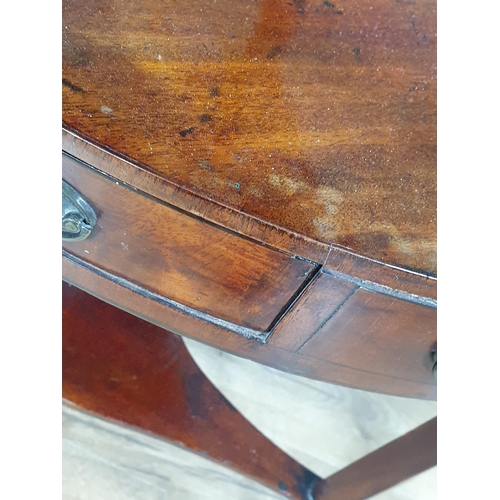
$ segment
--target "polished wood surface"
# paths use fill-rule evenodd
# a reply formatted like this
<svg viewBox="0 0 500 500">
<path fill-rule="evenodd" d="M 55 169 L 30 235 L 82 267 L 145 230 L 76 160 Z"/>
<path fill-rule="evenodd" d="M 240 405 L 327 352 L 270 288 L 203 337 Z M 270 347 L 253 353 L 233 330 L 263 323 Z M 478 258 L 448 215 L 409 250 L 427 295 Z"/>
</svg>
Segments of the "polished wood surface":
<svg viewBox="0 0 500 500">
<path fill-rule="evenodd" d="M 430 354 L 436 343 L 436 309 L 385 295 L 358 289 L 336 313 L 332 315 L 300 349 L 303 354 L 341 364 L 345 364 L 356 369 L 397 377 L 402 377 L 419 382 L 429 383 L 431 379 L 432 361 Z"/>
<path fill-rule="evenodd" d="M 251 425 L 219 392 L 201 372 L 190 356 L 179 337 L 103 302 L 67 284 L 63 284 L 63 397 L 81 408 L 124 424 L 135 426 L 188 448 L 197 453 L 236 469 L 289 498 L 301 500 L 306 498 L 306 492 L 317 476 L 299 464 L 274 445 Z"/>
<path fill-rule="evenodd" d="M 63 143 L 65 179 L 94 206 L 99 215 L 97 229 L 86 241 L 64 244 L 63 278 L 99 297 L 171 331 L 287 371 L 358 388 L 411 397 L 434 398 L 436 393 L 430 353 L 436 349 L 435 182 L 435 6 L 433 0 L 417 3 L 379 0 L 369 5 L 363 2 L 271 1 L 238 2 L 203 0 L 194 7 L 171 1 L 164 3 L 65 0 L 63 7 Z"/>
<path fill-rule="evenodd" d="M 65 0 L 63 4 L 63 122 L 68 127 L 127 158 L 150 174 L 238 214 L 245 214 L 298 236 L 301 241 L 315 240 L 327 259 L 340 257 L 331 248 L 345 248 L 360 256 L 430 276 L 436 275 L 436 1 L 419 2 L 343 0 L 328 3 L 318 0 L 236 2 L 203 0 L 195 5 L 178 2 L 132 2 Z M 245 223 L 237 231 L 246 234 Z M 324 260 L 310 259 L 323 265 Z"/>
<path fill-rule="evenodd" d="M 381 448 L 371 453 L 325 480 L 316 484 L 313 491 L 314 500 L 364 500 L 412 476 L 431 468 L 437 464 L 437 417 L 436 417 Z"/>
<path fill-rule="evenodd" d="M 98 214 L 98 222 L 88 239 L 77 242 L 63 242 L 64 249 L 114 275 L 146 287 L 152 292 L 194 309 L 192 313 L 203 312 L 248 329 L 265 332 L 305 283 L 309 275 L 315 271 L 315 266 L 241 238 L 222 229 L 211 226 L 148 197 L 92 170 L 73 158 L 63 155 L 63 179 L 76 188 Z M 243 333 L 253 334 L 253 330 Z"/>
<path fill-rule="evenodd" d="M 437 397 L 431 354 L 436 348 L 436 1 L 364 0 L 255 0 L 247 2 L 204 0 L 194 3 L 116 0 L 63 0 L 63 177 L 96 209 L 98 225 L 87 240 L 63 244 L 63 279 L 92 294 L 64 285 L 64 395 L 87 410 L 148 430 L 225 461 L 291 498 L 304 498 L 314 476 L 256 433 L 199 372 L 174 334 L 179 334 L 291 373 L 370 391 L 427 399 Z M 424 469 L 435 454 L 435 435 L 416 431 L 355 463 L 318 486 L 318 498 L 364 498 Z M 227 441 L 235 443 L 228 456 Z"/>
<path fill-rule="evenodd" d="M 339 363 L 328 360 L 331 354 L 327 351 L 316 357 L 274 346 L 274 338 L 278 339 L 279 324 L 271 335 L 268 344 L 254 339 L 249 339 L 179 310 L 167 307 L 143 290 L 128 286 L 125 280 L 118 281 L 68 254 L 63 254 L 63 275 L 65 280 L 114 305 L 128 311 L 170 331 L 199 341 L 237 355 L 298 375 L 361 389 L 413 398 L 436 399 L 436 382 L 432 375 L 431 351 L 434 345 L 429 345 L 428 359 L 421 359 L 421 350 L 415 352 L 416 360 L 409 365 L 414 368 L 417 362 L 421 364 L 417 381 L 412 372 L 405 376 L 405 365 L 398 364 L 401 376 L 390 376 L 386 368 L 382 367 L 382 373 L 378 372 L 375 364 L 367 370 L 362 368 L 349 366 L 349 359 L 344 359 Z M 394 350 L 391 346 L 392 338 L 388 337 L 378 344 L 378 354 L 386 359 L 388 363 L 394 361 Z M 290 345 L 295 348 L 293 336 L 302 334 L 301 330 L 297 331 L 291 328 L 280 331 L 292 337 L 282 339 L 285 346 Z M 299 310 L 296 314 L 310 317 L 311 311 L 306 307 L 303 312 Z M 404 349 L 408 346 L 411 350 L 412 344 L 396 343 L 397 348 Z M 302 309 L 300 299 L 289 314 L 293 314 L 296 308 Z M 363 355 L 364 346 L 360 343 L 361 348 L 353 359 Z M 400 355 L 407 359 L 411 358 L 412 354 L 401 351 Z M 403 315 L 399 320 L 402 329 L 407 324 Z M 332 311 L 330 317 L 334 318 L 342 308 Z M 308 324 L 305 318 L 297 324 Z M 320 281 L 321 276 L 310 285 Z M 322 303 L 324 307 L 328 307 L 328 303 Z M 310 342 L 316 337 L 311 335 Z M 426 310 L 427 306 L 419 306 Z M 348 337 L 346 345 L 350 345 Z M 316 307 L 322 307 L 320 302 Z"/>
<path fill-rule="evenodd" d="M 342 307 L 357 287 L 354 283 L 342 281 L 320 273 L 311 287 L 307 289 L 301 299 L 282 320 L 274 330 L 269 340 L 270 344 L 293 352 L 297 352 L 333 314 L 337 310 Z"/>
<path fill-rule="evenodd" d="M 63 129 L 62 134 L 63 150 L 98 170 L 159 200 L 205 220 L 260 243 L 288 254 L 312 261 L 331 271 L 347 275 L 358 280 L 376 283 L 388 288 L 423 297 L 437 299 L 437 278 L 392 267 L 353 253 L 345 249 L 318 241 L 282 228 L 274 224 L 205 198 L 196 193 L 180 187 L 153 172 L 146 166 L 125 158 L 120 154 L 99 146 L 91 139 L 73 131 Z"/>
<path fill-rule="evenodd" d="M 266 358 L 273 366 L 290 371 L 301 355 L 306 355 L 313 365 L 310 376 L 319 377 L 314 359 L 345 367 L 364 375 L 347 384 L 390 393 L 393 384 L 372 380 L 366 385 L 366 376 L 380 375 L 423 384 L 425 395 L 434 384 L 430 354 L 436 345 L 436 308 L 433 300 L 374 285 L 337 272 L 335 276 L 310 263 L 271 249 L 193 217 L 99 172 L 67 155 L 63 155 L 63 178 L 78 190 L 98 213 L 98 224 L 88 239 L 78 242 L 64 242 L 63 247 L 74 264 L 87 265 L 95 280 L 99 274 L 116 283 L 117 287 L 125 287 L 158 303 L 164 311 L 160 325 L 181 334 L 210 339 L 210 343 L 231 351 L 232 335 L 241 334 L 283 349 L 291 358 L 284 361 L 277 350 L 274 359 L 270 353 L 256 355 L 257 359 Z M 118 293 L 111 296 L 116 304 L 144 317 L 148 314 L 136 300 L 126 307 Z M 65 278 L 105 299 L 98 281 L 88 287 L 64 273 Z M 208 321 L 221 332 L 220 339 L 204 334 Z M 328 381 L 346 383 L 333 371 L 326 376 Z M 182 315 L 182 327 L 170 313 L 176 308 Z M 236 346 L 236 353 L 247 357 L 247 349 Z"/>
</svg>

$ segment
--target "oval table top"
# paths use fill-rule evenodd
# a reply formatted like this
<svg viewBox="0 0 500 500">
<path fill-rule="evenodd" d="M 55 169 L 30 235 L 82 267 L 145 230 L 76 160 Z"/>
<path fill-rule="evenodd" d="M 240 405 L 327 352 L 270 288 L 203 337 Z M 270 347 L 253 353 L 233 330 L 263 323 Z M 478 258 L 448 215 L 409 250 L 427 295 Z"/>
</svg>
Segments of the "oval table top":
<svg viewBox="0 0 500 500">
<path fill-rule="evenodd" d="M 63 127 L 125 158 L 161 180 L 202 199 L 326 248 L 343 248 L 359 256 L 428 277 L 436 277 L 436 1 L 384 0 L 369 2 L 358 0 L 306 0 L 236 2 L 227 0 L 201 0 L 195 3 L 172 1 L 63 0 Z M 245 235 L 245 224 L 236 229 Z"/>
</svg>

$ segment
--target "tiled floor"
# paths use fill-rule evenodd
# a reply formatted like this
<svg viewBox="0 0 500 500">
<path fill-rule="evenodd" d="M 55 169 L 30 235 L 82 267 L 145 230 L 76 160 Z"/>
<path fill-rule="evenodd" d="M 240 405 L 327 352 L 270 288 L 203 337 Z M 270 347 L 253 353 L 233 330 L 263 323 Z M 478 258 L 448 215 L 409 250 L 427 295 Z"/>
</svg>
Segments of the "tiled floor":
<svg viewBox="0 0 500 500">
<path fill-rule="evenodd" d="M 265 435 L 297 460 L 320 476 L 327 476 L 436 415 L 436 403 L 392 397 L 344 388 L 291 375 L 221 352 L 193 341 L 186 341 L 187 348 L 206 375 L 232 403 Z M 281 497 L 255 482 L 208 460 L 141 432 L 113 424 L 83 413 L 66 405 L 63 409 L 63 499 L 68 500 L 193 500 L 197 499 L 238 500 L 277 500 Z M 435 468 L 372 498 L 379 500 L 431 500 L 436 498 L 436 472 Z"/>
</svg>

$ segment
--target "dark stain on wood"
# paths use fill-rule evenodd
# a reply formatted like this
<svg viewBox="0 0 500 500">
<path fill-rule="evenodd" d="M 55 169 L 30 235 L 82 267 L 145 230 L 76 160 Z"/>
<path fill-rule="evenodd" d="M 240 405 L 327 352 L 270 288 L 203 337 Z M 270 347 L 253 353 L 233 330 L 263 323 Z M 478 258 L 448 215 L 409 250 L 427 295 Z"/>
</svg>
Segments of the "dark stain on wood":
<svg viewBox="0 0 500 500">
<path fill-rule="evenodd" d="M 267 59 L 273 60 L 274 59 L 278 56 L 283 53 L 284 48 L 278 45 L 274 45 L 276 46 L 272 46 L 267 55 L 266 54 Z"/>
<path fill-rule="evenodd" d="M 67 79 L 63 78 L 62 80 L 62 84 L 70 89 L 75 92 L 84 92 L 84 90 L 83 88 L 73 84 Z"/>
<path fill-rule="evenodd" d="M 182 137 L 186 137 L 188 135 L 192 134 L 194 131 L 194 127 L 190 127 L 190 128 L 185 129 L 179 132 L 179 135 Z"/>
<path fill-rule="evenodd" d="M 219 87 L 215 86 L 210 87 L 209 91 L 209 95 L 212 97 L 218 97 L 220 96 L 220 92 Z"/>
<path fill-rule="evenodd" d="M 211 121 L 212 120 L 212 116 L 209 114 L 202 114 L 198 116 L 198 121 L 201 123 L 206 123 Z"/>
</svg>

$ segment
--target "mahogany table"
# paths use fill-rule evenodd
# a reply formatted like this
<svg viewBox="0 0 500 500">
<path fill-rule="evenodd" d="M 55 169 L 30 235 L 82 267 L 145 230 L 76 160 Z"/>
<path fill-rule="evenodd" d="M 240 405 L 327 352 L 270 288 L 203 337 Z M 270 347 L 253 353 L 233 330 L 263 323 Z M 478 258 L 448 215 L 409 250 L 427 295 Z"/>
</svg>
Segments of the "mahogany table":
<svg viewBox="0 0 500 500">
<path fill-rule="evenodd" d="M 63 287 L 63 396 L 83 408 L 149 430 L 237 468 L 292 498 L 365 498 L 436 464 L 435 419 L 322 482 L 257 434 L 205 378 L 190 359 L 177 335 L 187 336 L 231 353 L 296 374 L 365 390 L 424 399 L 436 398 L 437 353 L 436 320 L 436 12 L 434 1 L 413 2 L 401 0 L 277 1 L 202 0 L 195 3 L 116 0 L 63 0 L 63 197 L 63 281 L 75 286 Z M 196 413 L 210 401 L 218 411 L 195 424 L 175 413 L 179 404 Z M 263 446 L 258 464 L 243 453 L 249 437 Z M 136 377 L 130 385 L 114 384 L 112 373 L 123 371 Z M 177 362 L 160 376 L 157 368 L 175 353 Z M 242 448 L 238 453 L 227 444 L 240 440 Z"/>
</svg>

